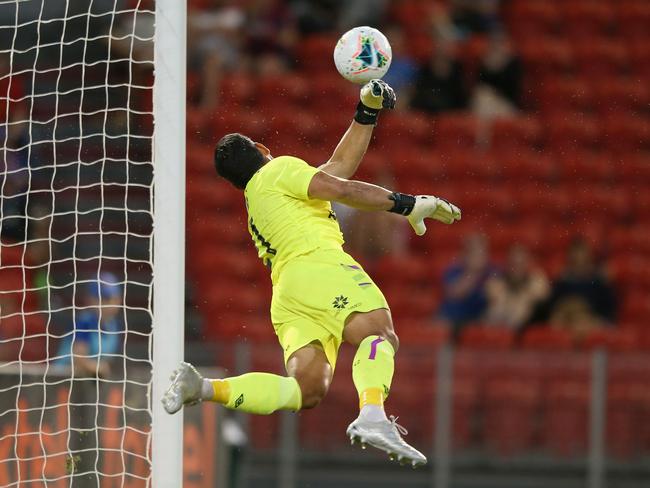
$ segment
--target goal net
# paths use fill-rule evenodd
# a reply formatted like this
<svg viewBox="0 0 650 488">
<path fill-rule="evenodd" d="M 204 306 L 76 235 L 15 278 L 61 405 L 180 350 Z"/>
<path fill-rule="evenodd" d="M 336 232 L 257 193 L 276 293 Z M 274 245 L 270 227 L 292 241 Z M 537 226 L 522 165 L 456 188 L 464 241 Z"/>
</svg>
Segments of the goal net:
<svg viewBox="0 0 650 488">
<path fill-rule="evenodd" d="M 159 325 L 154 318 L 154 193 L 154 116 L 153 103 L 156 12 L 154 2 L 140 0 L 2 0 L 0 8 L 0 486 L 30 487 L 53 486 L 152 486 L 152 421 L 156 425 L 152 376 L 157 374 L 153 359 L 153 333 Z M 182 295 L 182 279 L 171 293 Z"/>
</svg>

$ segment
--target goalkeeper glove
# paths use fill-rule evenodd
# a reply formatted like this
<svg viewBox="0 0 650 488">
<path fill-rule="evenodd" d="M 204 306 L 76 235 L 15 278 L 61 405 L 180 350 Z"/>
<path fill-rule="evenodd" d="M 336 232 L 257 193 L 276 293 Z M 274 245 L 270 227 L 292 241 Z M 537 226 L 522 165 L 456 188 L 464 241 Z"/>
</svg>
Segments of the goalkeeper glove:
<svg viewBox="0 0 650 488">
<path fill-rule="evenodd" d="M 431 218 L 446 224 L 450 224 L 461 219 L 461 212 L 458 207 L 443 199 L 434 196 L 422 195 L 415 196 L 399 193 L 394 193 L 389 197 L 395 202 L 393 208 L 389 211 L 406 216 L 409 222 L 418 236 L 424 235 L 426 231 L 426 227 L 424 223 L 424 218 Z"/>
<path fill-rule="evenodd" d="M 388 84 L 381 80 L 375 79 L 366 84 L 361 88 L 360 95 L 360 101 L 357 106 L 354 120 L 363 125 L 376 125 L 377 119 L 379 112 L 382 108 L 386 108 L 393 109 L 395 106 L 396 96 L 393 90 Z"/>
</svg>

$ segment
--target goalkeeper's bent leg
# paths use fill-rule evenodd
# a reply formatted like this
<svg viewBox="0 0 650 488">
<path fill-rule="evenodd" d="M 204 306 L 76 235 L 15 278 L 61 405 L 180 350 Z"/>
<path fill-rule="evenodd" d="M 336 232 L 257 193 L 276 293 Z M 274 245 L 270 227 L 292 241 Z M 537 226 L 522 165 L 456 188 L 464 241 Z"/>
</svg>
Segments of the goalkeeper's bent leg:
<svg viewBox="0 0 650 488">
<path fill-rule="evenodd" d="M 249 373 L 235 377 L 215 380 L 205 379 L 201 390 L 202 399 L 223 404 L 228 408 L 255 414 L 265 415 L 280 410 L 290 410 L 295 411 L 312 408 L 318 405 L 327 392 L 332 376 L 332 369 L 320 344 L 310 344 L 293 353 L 287 363 L 287 370 L 290 376 L 286 377 L 268 373 Z"/>
<path fill-rule="evenodd" d="M 361 415 L 377 420 L 385 418 L 383 404 L 389 393 L 394 371 L 394 355 L 399 344 L 398 339 L 393 330 L 392 322 L 388 310 L 379 309 L 371 312 L 354 314 L 349 318 L 344 334 L 346 341 L 358 346 L 353 362 L 352 374 L 354 383 L 359 395 L 359 402 Z"/>
<path fill-rule="evenodd" d="M 203 400 L 211 401 L 222 404 L 227 408 L 262 415 L 267 415 L 279 410 L 288 410 L 297 411 L 301 409 L 302 403 L 302 396 L 299 384 L 294 377 L 285 377 L 269 373 L 253 372 L 239 376 L 222 379 L 204 379 L 201 394 Z"/>
</svg>

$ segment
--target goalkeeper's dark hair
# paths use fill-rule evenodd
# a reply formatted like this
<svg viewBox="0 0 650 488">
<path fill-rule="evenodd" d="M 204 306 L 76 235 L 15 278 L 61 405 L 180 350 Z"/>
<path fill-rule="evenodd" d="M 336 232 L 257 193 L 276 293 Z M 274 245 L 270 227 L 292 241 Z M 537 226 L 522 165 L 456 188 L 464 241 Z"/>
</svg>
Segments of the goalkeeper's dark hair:
<svg viewBox="0 0 650 488">
<path fill-rule="evenodd" d="M 227 180 L 239 189 L 244 189 L 249 181 L 258 169 L 264 165 L 265 159 L 252 140 L 248 137 L 238 133 L 232 133 L 226 135 L 219 140 L 215 149 L 214 161 L 216 170 L 219 175 Z"/>
</svg>

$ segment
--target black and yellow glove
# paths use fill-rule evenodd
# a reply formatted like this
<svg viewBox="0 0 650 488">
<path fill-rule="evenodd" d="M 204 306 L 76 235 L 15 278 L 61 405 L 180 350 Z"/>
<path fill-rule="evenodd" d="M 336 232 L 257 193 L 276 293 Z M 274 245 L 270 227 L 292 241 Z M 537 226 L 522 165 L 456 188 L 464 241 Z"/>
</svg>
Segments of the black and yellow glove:
<svg viewBox="0 0 650 488">
<path fill-rule="evenodd" d="M 382 80 L 374 79 L 369 82 L 362 87 L 360 93 L 360 101 L 357 106 L 356 112 L 354 118 L 355 121 L 363 125 L 376 125 L 379 112 L 382 108 L 394 109 L 396 101 L 396 96 L 392 88 Z"/>
</svg>

